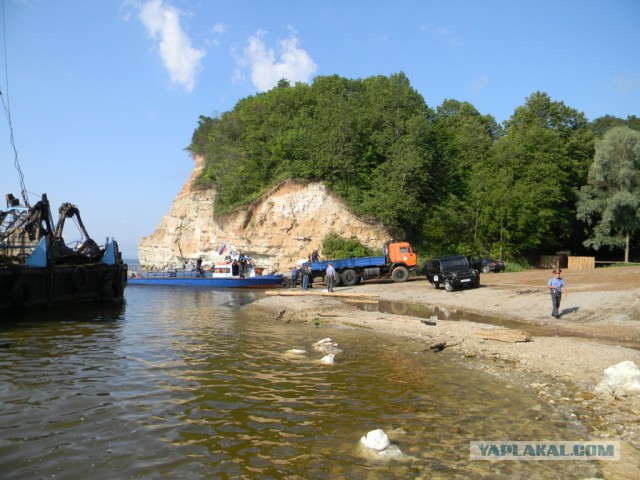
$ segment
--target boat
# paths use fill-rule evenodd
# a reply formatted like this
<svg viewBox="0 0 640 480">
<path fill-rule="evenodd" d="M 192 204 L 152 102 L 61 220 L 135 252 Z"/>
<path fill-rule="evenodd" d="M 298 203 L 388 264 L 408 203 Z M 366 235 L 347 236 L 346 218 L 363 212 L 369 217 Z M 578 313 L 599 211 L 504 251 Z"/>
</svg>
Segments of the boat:
<svg viewBox="0 0 640 480">
<path fill-rule="evenodd" d="M 128 285 L 150 285 L 183 286 L 218 288 L 247 288 L 251 289 L 266 288 L 272 288 L 281 286 L 284 278 L 282 274 L 263 274 L 263 269 L 256 267 L 251 259 L 239 254 L 231 254 L 225 257 L 223 262 L 215 263 L 209 268 L 204 268 L 198 263 L 192 268 L 188 268 L 183 264 L 183 268 L 172 268 L 164 270 L 153 270 L 131 271 L 128 281 Z"/>
<path fill-rule="evenodd" d="M 116 241 L 108 238 L 103 246 L 99 246 L 88 234 L 81 219 L 79 209 L 71 203 L 63 203 L 59 209 L 59 221 L 54 224 L 48 199 L 45 193 L 34 206 L 29 206 L 26 197 L 23 205 L 11 194 L 6 195 L 7 210 L 0 210 L 0 311 L 29 309 L 41 307 L 50 307 L 97 301 L 122 302 L 127 281 L 128 266 L 124 263 Z M 66 243 L 63 235 L 65 222 L 71 218 L 81 233 L 81 240 Z"/>
<path fill-rule="evenodd" d="M 9 132 L 10 142 L 15 154 L 14 162 L 20 182 L 22 202 L 11 193 L 6 195 L 6 210 L 0 209 L 0 311 L 29 309 L 39 307 L 49 307 L 96 301 L 122 302 L 127 279 L 127 266 L 123 261 L 116 240 L 107 238 L 103 246 L 99 246 L 88 234 L 81 219 L 79 209 L 71 203 L 64 203 L 60 206 L 58 222 L 54 224 L 49 202 L 46 194 L 41 195 L 40 200 L 32 206 L 28 196 L 15 144 L 9 107 L 8 88 L 4 89 L 6 95 L 0 94 Z M 70 242 L 63 237 L 66 220 L 73 220 L 79 228 L 80 240 Z M 7 63 L 5 62 L 5 78 L 7 78 Z"/>
</svg>

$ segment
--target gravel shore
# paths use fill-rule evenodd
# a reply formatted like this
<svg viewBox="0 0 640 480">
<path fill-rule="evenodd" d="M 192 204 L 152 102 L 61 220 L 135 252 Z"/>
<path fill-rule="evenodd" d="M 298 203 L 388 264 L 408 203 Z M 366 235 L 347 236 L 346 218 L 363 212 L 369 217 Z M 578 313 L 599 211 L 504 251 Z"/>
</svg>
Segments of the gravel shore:
<svg viewBox="0 0 640 480">
<path fill-rule="evenodd" d="M 462 357 L 469 368 L 482 370 L 520 388 L 531 389 L 546 402 L 581 420 L 595 440 L 622 440 L 622 459 L 617 462 L 602 462 L 605 479 L 637 479 L 640 471 L 640 394 L 617 396 L 597 392 L 595 388 L 602 380 L 604 369 L 629 359 L 640 367 L 640 267 L 566 271 L 563 275 L 569 290 L 561 305 L 562 316 L 558 319 L 550 317 L 551 304 L 546 284 L 552 272 L 544 270 L 482 275 L 480 288 L 451 292 L 433 289 L 423 277 L 417 277 L 405 283 L 371 280 L 355 287 L 338 287 L 333 294 L 323 291 L 324 285 L 319 284 L 307 292 L 296 289 L 283 289 L 267 292 L 267 296 L 245 307 L 280 322 L 319 322 L 341 328 L 361 328 L 414 339 L 424 343 L 426 352 Z M 530 341 L 502 341 L 486 338 L 499 336 L 494 330 L 508 328 L 511 340 L 530 335 Z M 384 304 L 383 311 L 366 311 L 358 306 L 359 302 Z"/>
</svg>

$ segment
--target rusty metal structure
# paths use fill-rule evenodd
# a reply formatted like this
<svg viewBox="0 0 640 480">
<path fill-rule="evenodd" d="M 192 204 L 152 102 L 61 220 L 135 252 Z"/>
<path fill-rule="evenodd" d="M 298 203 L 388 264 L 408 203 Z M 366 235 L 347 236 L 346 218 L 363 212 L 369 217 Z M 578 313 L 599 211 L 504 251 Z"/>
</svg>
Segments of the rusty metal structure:
<svg viewBox="0 0 640 480">
<path fill-rule="evenodd" d="M 122 301 L 127 281 L 127 266 L 123 261 L 116 240 L 107 240 L 102 248 L 88 234 L 76 206 L 69 203 L 61 204 L 58 220 L 54 223 L 46 194 L 33 206 L 20 205 L 19 200 L 12 195 L 7 194 L 7 210 L 0 210 L 0 311 L 14 309 L 26 309 L 95 301 Z M 75 221 L 83 240 L 67 244 L 62 234 L 67 220 Z"/>
</svg>

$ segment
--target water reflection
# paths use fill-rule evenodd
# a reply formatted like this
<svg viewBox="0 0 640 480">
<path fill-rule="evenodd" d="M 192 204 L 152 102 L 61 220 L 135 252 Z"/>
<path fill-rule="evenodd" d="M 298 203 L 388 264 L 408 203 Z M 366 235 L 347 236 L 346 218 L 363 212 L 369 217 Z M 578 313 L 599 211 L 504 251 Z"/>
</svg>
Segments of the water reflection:
<svg viewBox="0 0 640 480">
<path fill-rule="evenodd" d="M 195 291 L 188 288 L 126 289 L 127 304 L 116 321 L 96 321 L 96 311 L 73 321 L 30 323 L 28 328 L 3 328 L 2 337 L 16 346 L 0 349 L 0 454 L 3 460 L 3 478 L 174 478 L 404 478 L 409 477 L 452 478 L 510 477 L 515 478 L 583 478 L 597 475 L 597 466 L 588 462 L 469 462 L 469 441 L 486 439 L 517 440 L 577 439 L 586 437 L 585 431 L 530 395 L 507 387 L 482 373 L 472 372 L 437 355 L 425 354 L 421 345 L 368 332 L 347 331 L 275 322 L 271 319 L 243 316 L 240 306 L 257 298 L 261 293 Z M 383 428 L 404 453 L 414 458 L 406 462 L 374 462 L 360 457 L 356 447 L 360 437 L 373 429 Z M 327 335 L 337 340 L 345 351 L 331 367 L 318 362 L 322 355 L 311 348 L 312 343 Z M 291 348 L 307 350 L 306 354 L 288 355 Z"/>
</svg>

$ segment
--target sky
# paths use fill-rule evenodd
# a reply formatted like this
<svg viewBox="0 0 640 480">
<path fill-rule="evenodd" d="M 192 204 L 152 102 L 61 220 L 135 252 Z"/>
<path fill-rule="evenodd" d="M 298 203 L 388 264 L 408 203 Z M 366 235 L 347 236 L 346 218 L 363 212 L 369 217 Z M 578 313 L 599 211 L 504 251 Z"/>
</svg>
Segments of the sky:
<svg viewBox="0 0 640 480">
<path fill-rule="evenodd" d="M 0 86 L 5 117 L 0 123 L 0 210 L 5 208 L 4 194 L 20 195 L 19 163 L 32 206 L 46 192 L 57 220 L 57 208 L 65 201 L 78 206 L 89 235 L 101 245 L 108 236 L 116 239 L 125 258 L 137 258 L 137 243 L 156 229 L 195 166 L 187 150 L 200 116 L 214 116 L 232 110 L 239 100 L 272 89 L 281 78 L 310 84 L 316 76 L 336 75 L 353 79 L 403 72 L 430 108 L 437 108 L 446 98 L 470 102 L 478 111 L 503 122 L 536 91 L 546 92 L 552 99 L 584 113 L 590 121 L 607 114 L 619 117 L 640 116 L 640 0 L 544 0 L 525 2 L 509 0 L 339 0 L 307 1 L 293 0 L 1 0 Z"/>
</svg>

